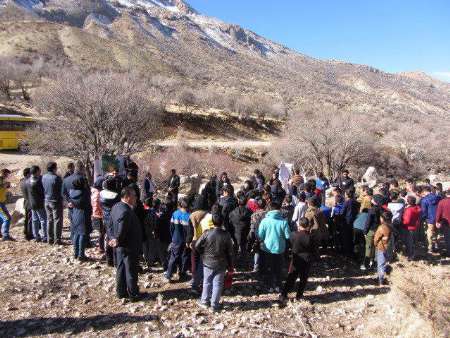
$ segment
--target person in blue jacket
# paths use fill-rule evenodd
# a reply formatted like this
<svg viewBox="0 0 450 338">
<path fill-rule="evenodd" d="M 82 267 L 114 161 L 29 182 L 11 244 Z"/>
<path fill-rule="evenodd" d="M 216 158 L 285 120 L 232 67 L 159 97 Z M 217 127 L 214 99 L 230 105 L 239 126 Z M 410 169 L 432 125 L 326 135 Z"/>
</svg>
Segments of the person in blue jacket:
<svg viewBox="0 0 450 338">
<path fill-rule="evenodd" d="M 269 291 L 280 292 L 281 282 L 281 269 L 283 265 L 283 255 L 286 249 L 286 242 L 290 237 L 290 228 L 287 220 L 283 218 L 281 211 L 281 205 L 277 200 L 271 201 L 271 210 L 261 222 L 258 228 L 258 237 L 262 243 L 261 247 L 262 251 L 263 269 L 263 274 L 267 285 L 270 289 Z"/>
<path fill-rule="evenodd" d="M 421 210 L 421 220 L 427 224 L 427 235 L 428 251 L 431 253 L 437 249 L 437 240 L 436 217 L 436 212 L 440 197 L 436 194 L 432 192 L 432 187 L 428 185 L 424 185 L 422 192 L 422 198 L 420 202 Z"/>
<path fill-rule="evenodd" d="M 178 269 L 179 280 L 182 281 L 187 278 L 187 271 L 189 267 L 191 253 L 186 241 L 190 234 L 190 229 L 191 227 L 189 222 L 190 218 L 190 214 L 188 211 L 188 203 L 185 199 L 181 199 L 179 203 L 179 208 L 173 214 L 170 223 L 170 229 L 172 240 L 171 240 L 168 266 L 165 277 L 168 282 L 171 282 L 173 273 Z"/>
</svg>

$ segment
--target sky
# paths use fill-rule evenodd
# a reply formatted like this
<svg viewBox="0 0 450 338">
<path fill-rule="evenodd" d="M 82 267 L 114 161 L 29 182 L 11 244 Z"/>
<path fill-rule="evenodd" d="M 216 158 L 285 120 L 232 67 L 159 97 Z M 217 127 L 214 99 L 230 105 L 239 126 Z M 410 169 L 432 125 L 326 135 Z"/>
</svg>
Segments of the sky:
<svg viewBox="0 0 450 338">
<path fill-rule="evenodd" d="M 450 0 L 234 0 L 186 0 L 190 5 L 203 14 L 218 18 L 228 23 L 238 24 L 263 36 L 304 54 L 321 59 L 333 59 L 373 66 L 388 72 L 415 71 L 423 71 L 450 83 Z"/>
</svg>

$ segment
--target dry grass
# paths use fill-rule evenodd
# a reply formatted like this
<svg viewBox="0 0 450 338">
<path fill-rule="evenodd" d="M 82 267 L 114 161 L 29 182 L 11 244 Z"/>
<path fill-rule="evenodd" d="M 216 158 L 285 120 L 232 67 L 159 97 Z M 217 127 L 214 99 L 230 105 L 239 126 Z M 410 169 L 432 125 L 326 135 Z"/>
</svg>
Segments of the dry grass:
<svg viewBox="0 0 450 338">
<path fill-rule="evenodd" d="M 396 264 L 393 271 L 392 278 L 393 283 L 398 290 L 405 295 L 406 299 L 418 313 L 432 325 L 433 333 L 436 337 L 448 337 L 450 333 L 450 270 L 448 265 L 450 260 L 444 260 L 441 262 L 430 264 L 430 262 L 425 261 L 409 263 L 402 263 Z"/>
</svg>

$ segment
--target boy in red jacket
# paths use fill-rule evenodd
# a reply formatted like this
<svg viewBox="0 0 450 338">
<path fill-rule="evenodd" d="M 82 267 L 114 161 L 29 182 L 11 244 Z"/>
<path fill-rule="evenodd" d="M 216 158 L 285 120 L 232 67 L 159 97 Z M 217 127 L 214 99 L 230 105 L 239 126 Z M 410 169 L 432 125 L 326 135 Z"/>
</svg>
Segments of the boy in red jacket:
<svg viewBox="0 0 450 338">
<path fill-rule="evenodd" d="M 420 219 L 421 211 L 420 207 L 416 203 L 416 198 L 410 194 L 407 198 L 407 204 L 404 210 L 402 219 L 403 227 L 403 240 L 406 246 L 406 251 L 408 260 L 413 260 L 415 255 L 415 234 L 417 230 L 420 225 Z"/>
</svg>

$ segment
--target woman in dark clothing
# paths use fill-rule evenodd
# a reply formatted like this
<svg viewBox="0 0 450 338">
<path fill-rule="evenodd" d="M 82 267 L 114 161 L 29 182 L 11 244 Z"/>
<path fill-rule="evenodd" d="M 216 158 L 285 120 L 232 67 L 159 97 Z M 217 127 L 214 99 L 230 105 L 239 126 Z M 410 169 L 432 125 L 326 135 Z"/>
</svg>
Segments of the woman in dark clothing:
<svg viewBox="0 0 450 338">
<path fill-rule="evenodd" d="M 82 261 L 86 261 L 85 250 L 88 240 L 88 236 L 92 230 L 92 225 L 91 221 L 92 209 L 89 190 L 87 188 L 87 181 L 83 178 L 73 181 L 73 188 L 69 192 L 69 201 L 73 204 L 72 215 L 72 235 L 74 250 L 74 257 Z"/>
</svg>

